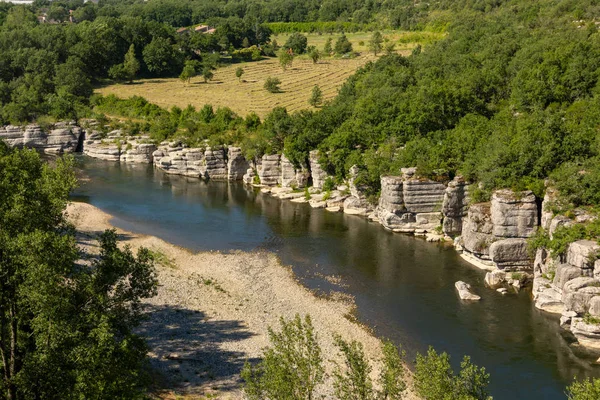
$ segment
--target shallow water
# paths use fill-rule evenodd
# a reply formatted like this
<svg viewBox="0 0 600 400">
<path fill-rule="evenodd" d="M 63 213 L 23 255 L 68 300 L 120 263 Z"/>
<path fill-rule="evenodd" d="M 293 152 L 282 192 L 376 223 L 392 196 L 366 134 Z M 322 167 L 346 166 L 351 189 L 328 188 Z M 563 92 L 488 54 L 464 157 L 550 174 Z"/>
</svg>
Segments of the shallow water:
<svg viewBox="0 0 600 400">
<path fill-rule="evenodd" d="M 78 164 L 86 181 L 75 191 L 74 198 L 88 202 L 115 216 L 113 224 L 124 229 L 157 236 L 172 243 L 194 250 L 242 250 L 265 249 L 277 253 L 284 264 L 290 264 L 303 284 L 324 294 L 336 291 L 353 295 L 357 304 L 356 317 L 379 334 L 403 345 L 409 361 L 432 345 L 439 351 L 447 351 L 457 366 L 464 354 L 470 355 L 474 363 L 485 367 L 491 375 L 491 392 L 495 399 L 565 399 L 564 387 L 575 376 L 600 376 L 600 368 L 592 365 L 593 359 L 578 356 L 568 337 L 558 326 L 558 318 L 533 308 L 528 291 L 504 296 L 483 287 L 483 273 L 461 259 L 450 246 L 427 243 L 421 239 L 385 231 L 382 227 L 363 218 L 313 209 L 307 205 L 282 201 L 235 183 L 211 182 L 167 175 L 148 166 L 134 166 L 100 161 L 82 157 Z M 482 298 L 479 303 L 466 303 L 458 299 L 454 286 L 456 280 L 468 281 Z"/>
</svg>

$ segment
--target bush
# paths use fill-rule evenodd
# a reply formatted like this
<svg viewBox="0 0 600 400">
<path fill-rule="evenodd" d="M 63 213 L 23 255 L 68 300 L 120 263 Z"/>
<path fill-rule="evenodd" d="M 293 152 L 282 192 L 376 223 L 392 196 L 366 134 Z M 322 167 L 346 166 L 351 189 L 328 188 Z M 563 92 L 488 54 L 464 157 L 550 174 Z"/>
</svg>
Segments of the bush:
<svg viewBox="0 0 600 400">
<path fill-rule="evenodd" d="M 269 338 L 272 345 L 264 351 L 263 360 L 254 367 L 247 361 L 241 373 L 242 378 L 245 382 L 245 391 L 250 400 L 313 399 L 316 387 L 323 382 L 324 371 L 322 355 L 311 320 L 308 315 L 302 320 L 298 314 L 293 320 L 280 319 L 281 331 L 278 333 L 269 328 Z"/>
<path fill-rule="evenodd" d="M 334 383 L 335 393 L 338 399 L 343 400 L 373 400 L 375 394 L 370 376 L 371 368 L 364 354 L 362 344 L 356 341 L 348 342 L 344 341 L 339 335 L 334 338 L 336 345 L 342 354 L 346 368 L 342 369 L 339 364 L 334 372 Z"/>
<path fill-rule="evenodd" d="M 280 79 L 279 79 L 275 77 L 268 77 L 265 82 L 264 87 L 268 92 L 273 93 L 278 93 L 280 92 L 280 88 L 279 86 L 281 83 Z"/>
<path fill-rule="evenodd" d="M 306 36 L 299 33 L 292 33 L 287 40 L 284 45 L 284 49 L 292 49 L 294 54 L 301 54 L 305 53 L 307 49 L 307 45 L 308 41 Z"/>
<path fill-rule="evenodd" d="M 567 395 L 569 400 L 595 400 L 600 399 L 600 379 L 588 379 L 580 381 L 574 381 L 567 389 Z"/>
<path fill-rule="evenodd" d="M 352 45 L 345 35 L 344 34 L 338 38 L 335 44 L 334 50 L 336 54 L 341 55 L 348 54 L 346 53 L 351 53 L 353 50 Z"/>
</svg>

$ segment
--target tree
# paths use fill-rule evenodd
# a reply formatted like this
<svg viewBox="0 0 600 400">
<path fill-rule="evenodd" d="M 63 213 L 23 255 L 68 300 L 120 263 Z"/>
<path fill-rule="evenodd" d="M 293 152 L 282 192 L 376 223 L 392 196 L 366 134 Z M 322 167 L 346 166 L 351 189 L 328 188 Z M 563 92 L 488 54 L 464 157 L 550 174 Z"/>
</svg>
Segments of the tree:
<svg viewBox="0 0 600 400">
<path fill-rule="evenodd" d="M 321 52 L 315 47 L 317 46 L 310 46 L 310 48 L 308 50 L 309 56 L 312 60 L 314 64 L 318 63 L 321 57 Z"/>
<path fill-rule="evenodd" d="M 363 351 L 362 343 L 356 341 L 348 342 L 344 341 L 338 334 L 334 338 L 335 343 L 342 355 L 344 360 L 345 368 L 343 369 L 338 365 L 334 371 L 334 386 L 336 397 L 341 400 L 374 400 L 374 394 L 373 385 L 369 375 L 372 369 Z"/>
<path fill-rule="evenodd" d="M 379 31 L 375 31 L 377 32 L 374 32 L 369 42 L 369 48 L 374 54 L 375 55 L 382 50 L 383 37 L 382 35 Z"/>
<path fill-rule="evenodd" d="M 575 380 L 567 389 L 567 395 L 569 400 L 596 400 L 600 398 L 600 379 L 597 378 L 593 379 L 587 379 L 580 381 Z"/>
<path fill-rule="evenodd" d="M 334 50 L 336 54 L 341 55 L 353 52 L 352 45 L 350 42 L 347 38 L 345 34 L 342 34 L 337 40 L 335 44 Z"/>
<path fill-rule="evenodd" d="M 283 47 L 286 49 L 292 49 L 294 54 L 302 54 L 306 52 L 307 46 L 308 41 L 306 36 L 296 32 L 291 34 L 285 43 Z"/>
<path fill-rule="evenodd" d="M 245 382 L 245 391 L 250 400 L 269 400 L 288 399 L 309 400 L 313 399 L 316 387 L 323 382 L 324 372 L 322 354 L 311 320 L 308 315 L 302 320 L 298 314 L 291 320 L 280 319 L 281 331 L 276 333 L 272 328 L 268 329 L 271 346 L 266 349 L 263 354 L 263 359 L 258 365 L 254 366 L 247 362 L 244 366 L 241 375 Z"/>
<path fill-rule="evenodd" d="M 415 373 L 415 387 L 418 394 L 423 398 L 430 400 L 463 399 L 474 400 L 490 400 L 491 398 L 486 390 L 489 383 L 489 374 L 485 373 L 485 368 L 480 368 L 472 364 L 469 357 L 465 356 L 461 364 L 461 369 L 457 377 L 450 365 L 450 356 L 446 353 L 439 354 L 430 346 L 426 356 L 417 355 Z"/>
<path fill-rule="evenodd" d="M 264 87 L 265 89 L 271 93 L 279 93 L 280 91 L 279 85 L 281 84 L 281 80 L 275 77 L 268 77 L 265 82 Z"/>
<path fill-rule="evenodd" d="M 181 65 L 179 62 L 179 54 L 170 43 L 168 39 L 161 37 L 155 37 L 143 50 L 143 59 L 147 66 L 149 71 L 161 76 L 174 71 L 174 69 Z"/>
<path fill-rule="evenodd" d="M 187 62 L 186 63 L 179 77 L 180 80 L 189 84 L 191 78 L 195 77 L 197 73 L 196 69 L 193 63 Z"/>
<path fill-rule="evenodd" d="M 242 79 L 242 76 L 244 73 L 245 72 L 243 68 L 242 67 L 238 67 L 235 72 L 236 76 L 241 83 Z"/>
<path fill-rule="evenodd" d="M 294 54 L 288 50 L 287 51 L 284 47 L 279 51 L 278 56 L 279 62 L 284 72 L 287 68 L 292 66 L 294 58 Z"/>
<path fill-rule="evenodd" d="M 129 249 L 119 250 L 115 231 L 106 231 L 100 238 L 100 255 L 89 267 L 82 267 L 77 261 L 80 256 L 73 229 L 66 220 L 64 212 L 70 191 L 76 184 L 71 158 L 57 159 L 54 168 L 42 161 L 37 153 L 31 150 L 10 150 L 0 142 L 0 383 L 1 397 L 13 400 L 33 398 L 139 398 L 144 375 L 142 369 L 147 349 L 143 340 L 131 331 L 141 320 L 141 299 L 155 295 L 156 281 L 150 253 L 142 248 L 135 257 Z"/>
<path fill-rule="evenodd" d="M 211 68 L 208 66 L 204 66 L 202 73 L 202 77 L 203 77 L 205 83 L 206 83 L 214 77 L 214 75 Z"/>
<path fill-rule="evenodd" d="M 135 48 L 134 44 L 131 44 L 128 51 L 125 56 L 123 66 L 123 70 L 125 71 L 126 79 L 131 83 L 135 78 L 140 69 L 140 64 L 136 57 L 135 52 Z"/>
<path fill-rule="evenodd" d="M 332 38 L 330 37 L 329 36 L 324 46 L 323 52 L 327 55 L 331 55 L 333 51 L 332 46 Z"/>
<path fill-rule="evenodd" d="M 319 86 L 315 85 L 312 90 L 312 92 L 311 96 L 309 100 L 309 104 L 314 107 L 317 107 L 322 104 L 323 99 L 323 95 L 321 90 Z"/>
<path fill-rule="evenodd" d="M 381 391 L 379 394 L 379 399 L 384 400 L 400 400 L 402 396 L 402 392 L 406 389 L 406 385 L 404 381 L 404 369 L 402 361 L 404 355 L 404 351 L 400 351 L 391 341 L 387 340 L 383 342 L 382 348 L 383 358 L 383 367 L 380 374 L 379 381 L 381 387 Z"/>
</svg>

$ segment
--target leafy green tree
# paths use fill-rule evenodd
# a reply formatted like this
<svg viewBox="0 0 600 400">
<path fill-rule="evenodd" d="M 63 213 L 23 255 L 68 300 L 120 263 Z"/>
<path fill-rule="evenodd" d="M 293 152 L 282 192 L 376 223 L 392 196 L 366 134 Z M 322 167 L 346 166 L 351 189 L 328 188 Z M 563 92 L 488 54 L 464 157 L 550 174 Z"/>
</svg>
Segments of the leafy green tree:
<svg viewBox="0 0 600 400">
<path fill-rule="evenodd" d="M 155 37 L 143 50 L 143 59 L 149 71 L 161 76 L 173 72 L 179 65 L 179 54 L 171 44 L 168 39 L 161 37 Z"/>
<path fill-rule="evenodd" d="M 265 82 L 264 85 L 265 90 L 266 90 L 271 93 L 279 93 L 281 89 L 280 89 L 279 85 L 281 84 L 281 80 L 279 78 L 273 77 L 268 77 Z"/>
<path fill-rule="evenodd" d="M 196 67 L 193 62 L 191 62 L 187 61 L 179 77 L 180 80 L 189 84 L 190 80 L 197 75 Z"/>
<path fill-rule="evenodd" d="M 317 64 L 321 57 L 322 56 L 320 51 L 315 47 L 317 46 L 310 46 L 310 47 L 308 50 L 309 57 L 311 58 L 314 64 Z"/>
<path fill-rule="evenodd" d="M 342 34 L 336 41 L 334 48 L 335 53 L 339 55 L 348 54 L 346 53 L 351 53 L 353 50 L 351 42 L 349 41 L 345 34 Z"/>
<path fill-rule="evenodd" d="M 294 58 L 294 54 L 290 52 L 284 48 L 281 48 L 278 54 L 278 59 L 281 66 L 284 71 L 288 68 L 292 66 Z"/>
<path fill-rule="evenodd" d="M 458 375 L 456 376 L 450 365 L 450 357 L 445 353 L 438 354 L 431 346 L 425 356 L 417 354 L 415 373 L 415 387 L 418 394 L 425 399 L 438 400 L 462 399 L 469 400 L 491 400 L 487 388 L 489 381 L 489 374 L 486 373 L 484 368 L 480 368 L 472 364 L 469 357 L 465 356 L 461 364 L 461 369 Z"/>
<path fill-rule="evenodd" d="M 206 83 L 214 77 L 214 75 L 211 68 L 208 66 L 204 66 L 202 73 L 202 77 L 203 77 L 205 83 Z"/>
<path fill-rule="evenodd" d="M 567 395 L 569 400 L 595 400 L 600 398 L 600 379 L 587 379 L 580 381 L 575 380 L 567 389 Z"/>
<path fill-rule="evenodd" d="M 309 104 L 314 107 L 317 107 L 321 105 L 323 100 L 323 95 L 321 90 L 319 86 L 315 85 L 312 90 L 311 96 L 309 100 Z"/>
<path fill-rule="evenodd" d="M 245 71 L 244 70 L 242 67 L 238 67 L 236 70 L 235 74 L 239 81 L 240 82 L 242 81 L 242 77 Z"/>
<path fill-rule="evenodd" d="M 59 64 L 56 68 L 56 73 L 54 77 L 54 81 L 57 92 L 64 92 L 78 97 L 87 99 L 92 95 L 93 89 L 88 75 L 86 74 L 85 65 L 78 57 L 70 56 L 64 64 Z"/>
<path fill-rule="evenodd" d="M 306 52 L 307 48 L 308 41 L 306 36 L 300 33 L 295 32 L 291 34 L 285 43 L 283 48 L 287 50 L 291 49 L 293 52 L 293 54 L 302 54 Z"/>
<path fill-rule="evenodd" d="M 325 43 L 324 48 L 323 50 L 324 54 L 328 55 L 328 56 L 332 54 L 333 50 L 332 45 L 332 38 L 330 37 L 329 36 Z"/>
<path fill-rule="evenodd" d="M 144 341 L 131 331 L 141 320 L 140 300 L 155 294 L 156 284 L 150 253 L 142 248 L 135 257 L 129 249 L 119 250 L 115 231 L 107 231 L 100 237 L 100 256 L 88 267 L 83 268 L 77 261 L 80 257 L 72 226 L 68 224 L 64 213 L 70 191 L 76 184 L 71 159 L 58 159 L 54 168 L 42 161 L 37 153 L 31 150 L 10 150 L 0 142 L 0 277 L 0 369 L 2 397 L 13 400 L 33 398 L 140 398 L 144 376 L 142 368 L 147 350 Z"/>
<path fill-rule="evenodd" d="M 374 54 L 375 55 L 382 50 L 383 38 L 382 34 L 378 31 L 377 31 L 375 32 L 374 32 L 369 42 L 369 50 L 371 50 Z"/>
<path fill-rule="evenodd" d="M 126 79 L 131 83 L 135 78 L 140 69 L 140 64 L 136 57 L 134 44 L 131 44 L 125 56 L 123 64 L 123 68 L 126 75 Z"/>
<path fill-rule="evenodd" d="M 344 366 L 343 370 L 338 364 L 334 372 L 334 386 L 336 397 L 341 400 L 371 400 L 375 398 L 375 393 L 373 389 L 373 384 L 369 375 L 372 369 L 364 353 L 362 344 L 356 341 L 348 342 L 344 341 L 339 335 L 334 336 L 335 343 L 344 359 Z"/>
<path fill-rule="evenodd" d="M 379 381 L 381 389 L 377 397 L 382 400 L 400 400 L 402 397 L 402 392 L 407 389 L 404 380 L 404 368 L 402 360 L 404 356 L 404 351 L 400 351 L 390 340 L 384 341 L 382 346 L 383 358 L 382 362 L 383 366 L 380 374 Z"/>
<path fill-rule="evenodd" d="M 293 320 L 280 319 L 281 331 L 277 332 L 269 327 L 269 337 L 271 344 L 264 352 L 262 361 L 254 367 L 247 361 L 242 371 L 241 375 L 245 382 L 245 393 L 252 400 L 276 400 L 281 399 L 310 400 L 314 399 L 316 387 L 323 382 L 324 372 L 322 354 L 311 320 L 308 314 L 303 320 L 297 314 Z"/>
</svg>

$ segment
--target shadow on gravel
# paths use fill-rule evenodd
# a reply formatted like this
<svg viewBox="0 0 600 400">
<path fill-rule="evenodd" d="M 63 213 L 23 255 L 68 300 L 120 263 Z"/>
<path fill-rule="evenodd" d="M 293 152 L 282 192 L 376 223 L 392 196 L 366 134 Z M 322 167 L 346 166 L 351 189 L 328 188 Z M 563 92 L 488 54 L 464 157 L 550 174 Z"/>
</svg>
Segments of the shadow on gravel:
<svg viewBox="0 0 600 400">
<path fill-rule="evenodd" d="M 166 378 L 170 386 L 192 393 L 200 393 L 208 388 L 222 392 L 239 389 L 241 381 L 239 375 L 247 357 L 246 353 L 227 350 L 223 348 L 224 344 L 245 339 L 254 335 L 245 328 L 240 321 L 213 321 L 202 312 L 168 306 L 147 306 L 146 311 L 148 317 L 136 332 L 145 338 L 150 348 L 150 364 Z M 257 359 L 248 359 L 256 363 Z"/>
</svg>

